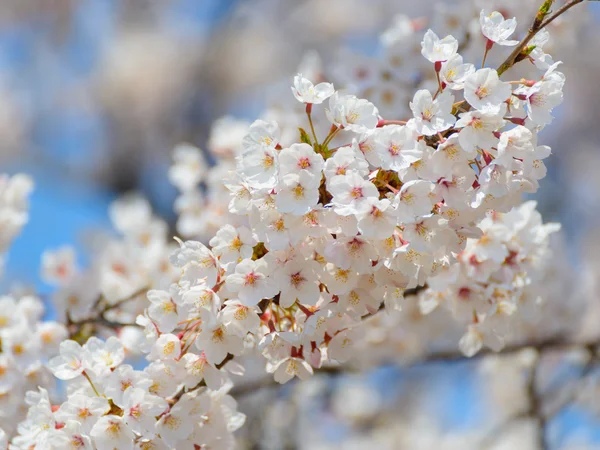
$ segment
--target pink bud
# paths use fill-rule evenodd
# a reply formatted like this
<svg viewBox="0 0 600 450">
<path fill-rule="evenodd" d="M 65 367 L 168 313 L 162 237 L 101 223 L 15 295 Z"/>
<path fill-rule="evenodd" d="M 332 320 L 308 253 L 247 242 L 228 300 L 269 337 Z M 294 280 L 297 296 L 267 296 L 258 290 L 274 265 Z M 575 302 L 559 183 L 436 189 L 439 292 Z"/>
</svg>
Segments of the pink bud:
<svg viewBox="0 0 600 450">
<path fill-rule="evenodd" d="M 321 357 L 321 353 L 320 348 L 316 347 L 311 350 L 311 351 L 308 358 L 308 361 L 311 366 L 317 369 L 321 367 L 322 358 Z"/>
</svg>

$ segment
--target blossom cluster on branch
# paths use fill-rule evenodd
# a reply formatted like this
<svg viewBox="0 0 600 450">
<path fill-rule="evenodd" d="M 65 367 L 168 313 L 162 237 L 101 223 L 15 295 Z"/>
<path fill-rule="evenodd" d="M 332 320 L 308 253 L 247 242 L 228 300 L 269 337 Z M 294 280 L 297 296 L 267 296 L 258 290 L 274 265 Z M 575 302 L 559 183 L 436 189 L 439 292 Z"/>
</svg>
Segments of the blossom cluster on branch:
<svg viewBox="0 0 600 450">
<path fill-rule="evenodd" d="M 278 383 L 309 377 L 318 368 L 344 363 L 356 357 L 377 316 L 392 317 L 399 329 L 407 312 L 407 296 L 422 316 L 446 308 L 445 320 L 463 329 L 458 348 L 469 357 L 485 346 L 501 351 L 516 319 L 538 307 L 528 288 L 542 278 L 549 255 L 548 236 L 560 226 L 543 223 L 534 202 L 521 203 L 523 194 L 535 192 L 546 173 L 544 162 L 551 149 L 538 143 L 537 134 L 552 121 L 551 110 L 561 102 L 565 77 L 542 47 L 548 36 L 536 35 L 498 70 L 484 65 L 488 55 L 500 47 L 522 45 L 512 38 L 517 24 L 496 11 L 480 11 L 479 28 L 485 39 L 480 70 L 462 58 L 459 40 L 427 30 L 418 49 L 435 84 L 419 85 L 401 117 L 383 114 L 377 105 L 317 78 L 295 75 L 289 96 L 302 110 L 302 120 L 277 121 L 267 115 L 249 126 L 226 119 L 218 124 L 210 143 L 220 163 L 210 169 L 201 151 L 187 144 L 176 148 L 169 177 L 182 193 L 176 204 L 181 234 L 200 239 L 168 242 L 166 223 L 153 216 L 148 203 L 137 197 L 120 200 L 111 207 L 111 218 L 120 236 L 97 241 L 97 258 L 88 269 L 77 268 L 74 251 L 66 248 L 43 255 L 42 276 L 58 288 L 53 296 L 58 322 L 41 322 L 44 307 L 36 297 L 0 298 L 0 389 L 1 447 L 20 448 L 174 449 L 232 448 L 234 431 L 245 421 L 230 393 L 230 375 L 244 373 L 244 358 L 262 354 L 266 369 Z M 0 186 L 0 211 L 8 224 L 1 237 L 8 242 L 24 222 L 29 183 L 16 176 Z M 502 81 L 503 72 L 524 59 L 538 72 L 515 81 Z M 403 32 L 418 33 L 413 24 L 400 21 L 383 36 L 384 42 L 399 42 Z M 64 383 L 66 398 L 56 403 L 50 372 Z M 26 412 L 25 416 L 5 413 L 12 410 Z M 205 195 L 211 200 L 203 209 Z"/>
</svg>

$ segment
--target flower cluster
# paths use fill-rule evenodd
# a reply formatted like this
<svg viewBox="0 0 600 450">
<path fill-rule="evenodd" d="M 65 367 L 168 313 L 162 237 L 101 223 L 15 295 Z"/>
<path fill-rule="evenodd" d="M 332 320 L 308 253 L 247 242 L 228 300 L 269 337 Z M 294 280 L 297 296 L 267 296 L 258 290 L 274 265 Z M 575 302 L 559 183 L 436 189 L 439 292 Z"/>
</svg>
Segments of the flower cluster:
<svg viewBox="0 0 600 450">
<path fill-rule="evenodd" d="M 457 53 L 458 43 L 451 35 L 441 39 L 429 29 L 420 49 L 438 78 L 437 91 L 417 90 L 410 105 L 412 116 L 405 121 L 383 119 L 372 102 L 336 91 L 328 82 L 315 85 L 299 74 L 294 80 L 293 94 L 305 107 L 311 133 L 301 129 L 300 142 L 283 145 L 278 123 L 262 119 L 254 123 L 245 137 L 236 170 L 225 183 L 232 194 L 230 213 L 244 216 L 248 226 L 224 226 L 204 251 L 215 262 L 218 278 L 202 273 L 223 304 L 234 301 L 260 315 L 262 329 L 258 344 L 276 378 L 283 381 L 294 375 L 303 376 L 327 361 L 344 362 L 352 352 L 351 340 L 359 338 L 357 323 L 383 306 L 390 310 L 401 309 L 403 292 L 435 280 L 437 290 L 453 289 L 448 273 L 457 273 L 465 260 L 482 271 L 481 278 L 472 277 L 484 287 L 482 302 L 500 309 L 507 307 L 485 281 L 500 270 L 492 262 L 521 271 L 529 252 L 499 240 L 489 224 L 519 204 L 523 192 L 534 192 L 546 171 L 542 160 L 550 154 L 549 147 L 537 145 L 537 133 L 551 121 L 550 111 L 561 101 L 564 78 L 553 63 L 538 80 L 501 81 L 497 71 L 488 67 L 477 70 Z M 495 14 L 481 16 L 481 26 L 491 41 L 505 46 L 512 25 Z M 323 141 L 318 140 L 313 122 L 314 106 L 325 102 L 330 131 Z M 504 288 L 513 291 L 523 279 L 510 279 L 511 271 L 504 270 Z M 476 323 L 483 323 L 483 313 L 472 307 L 467 317 Z M 540 230 L 541 238 L 532 242 L 544 249 L 546 234 Z M 518 225 L 511 222 L 512 230 L 505 239 L 519 235 Z M 216 321 L 227 329 L 228 324 L 216 314 Z"/>
<path fill-rule="evenodd" d="M 204 445 L 230 447 L 231 433 L 243 423 L 244 417 L 235 412 L 235 402 L 226 393 L 232 387 L 225 374 L 214 368 L 207 369 L 213 390 L 197 388 L 202 381 L 203 361 L 186 358 L 163 362 L 153 349 L 146 347 L 143 327 L 134 322 L 147 305 L 146 292 L 153 287 L 167 287 L 175 280 L 177 271 L 169 264 L 168 258 L 174 247 L 166 241 L 166 223 L 152 216 L 148 202 L 138 197 L 128 197 L 113 203 L 110 213 L 115 227 L 122 235 L 119 239 L 101 239 L 96 263 L 84 271 L 77 268 L 75 251 L 67 247 L 42 255 L 42 275 L 45 280 L 59 287 L 52 299 L 58 316 L 66 325 L 51 321 L 40 322 L 45 309 L 40 300 L 30 296 L 15 300 L 10 297 L 0 297 L 0 343 L 0 396 L 2 400 L 0 436 L 0 448 L 4 448 L 8 438 L 18 433 L 10 442 L 16 448 L 26 448 L 34 445 L 38 448 L 138 448 L 183 448 Z M 58 379 L 68 381 L 66 402 L 56 404 L 51 400 L 55 382 L 52 373 Z M 146 353 L 151 362 L 142 370 L 136 370 L 128 362 L 139 364 L 138 356 Z M 183 385 L 197 389 L 184 396 Z M 187 419 L 182 428 L 175 427 L 183 416 Z M 104 342 L 93 334 L 107 337 Z M 153 439 L 160 434 L 160 440 Z"/>
<path fill-rule="evenodd" d="M 53 321 L 42 321 L 45 307 L 39 298 L 32 296 L 24 296 L 19 299 L 12 296 L 1 296 L 0 301 L 0 443 L 0 448 L 6 448 L 2 443 L 2 434 L 12 435 L 16 431 L 17 425 L 25 416 L 28 408 L 22 403 L 27 391 L 36 390 L 39 385 L 50 389 L 55 385 L 54 379 L 46 364 L 49 358 L 57 353 L 60 343 L 67 338 L 66 326 Z"/>
<path fill-rule="evenodd" d="M 229 192 L 223 184 L 223 180 L 231 170 L 235 170 L 235 158 L 242 150 L 242 140 L 250 123 L 225 116 L 214 123 L 208 145 L 208 149 L 212 158 L 215 162 L 210 169 L 205 156 L 199 149 L 189 144 L 182 144 L 176 147 L 173 153 L 174 163 L 169 172 L 169 179 L 181 193 L 175 203 L 175 209 L 178 215 L 177 229 L 181 236 L 206 241 L 213 237 L 219 228 L 225 224 L 240 225 L 238 216 L 230 214 L 226 206 L 229 202 Z"/>
<path fill-rule="evenodd" d="M 419 87 L 435 90 L 437 83 L 436 76 L 422 57 L 420 44 L 428 26 L 441 36 L 452 35 L 461 47 L 461 54 L 448 58 L 443 77 L 459 83 L 465 71 L 472 69 L 472 65 L 463 65 L 463 61 L 480 61 L 485 51 L 487 63 L 498 66 L 506 55 L 501 46 L 506 46 L 510 51 L 517 43 L 516 38 L 525 34 L 539 5 L 537 1 L 509 1 L 495 5 L 502 13 L 488 9 L 482 11 L 480 2 L 462 2 L 460 8 L 444 3 L 438 4 L 424 17 L 412 18 L 402 13 L 393 18 L 392 25 L 380 35 L 381 48 L 376 57 L 370 57 L 343 50 L 333 65 L 311 63 L 315 75 L 323 74 L 338 85 L 374 102 L 384 116 L 410 113 L 408 106 L 413 91 Z M 547 70 L 554 62 L 547 50 L 557 51 L 571 46 L 574 39 L 573 34 L 578 25 L 572 23 L 564 27 L 564 18 L 560 17 L 545 29 L 539 31 L 529 43 L 531 52 L 528 57 L 533 64 L 520 67 L 521 74 L 533 75 L 538 70 Z M 578 16 L 574 10 L 568 21 L 585 21 L 585 10 L 580 10 Z M 523 17 L 519 24 L 513 16 Z M 490 8 L 494 6 L 490 1 L 484 4 Z"/>
<path fill-rule="evenodd" d="M 413 18 L 401 13 L 393 18 L 389 27 L 380 35 L 380 47 L 373 57 L 360 54 L 343 46 L 338 49 L 333 57 L 326 60 L 314 51 L 306 53 L 297 70 L 315 82 L 329 81 L 345 92 L 373 102 L 383 116 L 401 117 L 411 114 L 410 103 L 416 90 L 427 89 L 433 92 L 437 89 L 436 71 L 431 70 L 431 63 L 421 55 L 421 45 L 428 25 L 441 36 L 452 35 L 461 49 L 460 55 L 453 55 L 444 65 L 442 80 L 460 89 L 466 71 L 474 71 L 474 64 L 463 64 L 463 61 L 481 61 L 483 50 L 490 45 L 484 32 L 504 45 L 526 32 L 530 17 L 534 16 L 539 5 L 537 0 L 523 1 L 502 1 L 498 6 L 508 19 L 490 9 L 482 12 L 479 2 L 463 2 L 460 9 L 443 3 L 436 4 L 426 16 Z M 223 188 L 222 181 L 235 166 L 234 158 L 243 151 L 241 143 L 249 124 L 245 121 L 226 116 L 214 122 L 204 153 L 187 144 L 178 147 L 174 153 L 175 164 L 169 180 L 182 192 L 175 205 L 178 216 L 178 232 L 182 236 L 207 242 L 223 224 L 241 225 L 239 217 L 227 211 L 228 194 Z M 574 8 L 569 18 L 574 24 L 565 26 L 562 16 L 537 33 L 530 43 L 531 52 L 528 57 L 532 64 L 519 64 L 519 73 L 535 76 L 536 70 L 547 70 L 554 62 L 548 52 L 571 48 L 574 42 L 573 32 L 586 17 L 585 11 Z M 289 78 L 268 88 L 265 109 L 261 115 L 263 119 L 276 121 L 280 128 L 280 144 L 285 147 L 297 141 L 297 127 L 304 127 L 305 111 L 295 96 L 289 96 Z M 498 67 L 506 55 L 499 45 L 487 53 L 487 62 Z M 316 130 L 327 132 L 329 124 L 320 110 L 312 116 Z M 523 21 L 516 23 L 512 16 L 523 17 Z M 191 176 L 185 175 L 180 179 L 180 173 L 196 173 Z M 508 37 L 500 41 L 503 32 Z M 493 7 L 488 1 L 486 7 Z"/>
<path fill-rule="evenodd" d="M 547 239 L 549 234 L 560 229 L 558 224 L 542 224 L 540 214 L 535 210 L 535 202 L 528 202 L 506 214 L 493 214 L 478 224 L 484 234 L 477 240 L 469 240 L 464 251 L 457 256 L 458 263 L 450 268 L 447 272 L 428 279 L 429 288 L 421 292 L 419 300 L 422 313 L 428 314 L 441 305 L 448 308 L 459 323 L 467 324 L 468 328 L 459 345 L 465 355 L 471 356 L 477 353 L 484 344 L 495 350 L 501 350 L 511 332 L 512 318 L 518 311 L 519 307 L 536 308 L 538 302 L 526 295 L 531 285 L 540 281 L 548 254 Z"/>
<path fill-rule="evenodd" d="M 411 363 L 438 351 L 453 352 L 457 341 L 463 354 L 473 357 L 484 345 L 499 352 L 505 345 L 513 346 L 527 342 L 541 341 L 569 334 L 574 321 L 565 321 L 560 318 L 581 313 L 584 309 L 579 300 L 571 299 L 573 286 L 566 280 L 577 277 L 566 267 L 564 255 L 558 255 L 554 245 L 550 251 L 549 235 L 560 229 L 559 224 L 542 224 L 540 215 L 535 209 L 535 202 L 529 201 L 507 213 L 495 213 L 485 218 L 479 225 L 484 234 L 478 239 L 468 239 L 466 247 L 457 257 L 457 262 L 427 281 L 427 286 L 404 296 L 401 314 L 378 314 L 364 321 L 361 327 L 364 338 L 355 345 L 356 355 L 351 362 L 360 367 L 371 367 L 392 361 L 402 364 Z"/>
<path fill-rule="evenodd" d="M 135 317 L 143 311 L 146 302 L 144 293 L 150 288 L 169 286 L 177 274 L 167 261 L 169 256 L 175 245 L 167 238 L 167 224 L 162 220 L 153 216 L 149 203 L 143 198 L 136 196 L 127 196 L 112 203 L 109 213 L 112 223 L 119 234 L 118 238 L 102 236 L 92 243 L 96 250 L 94 264 L 85 269 L 78 268 L 75 251 L 69 246 L 46 252 L 42 255 L 42 278 L 47 282 L 57 287 L 52 299 L 58 318 L 67 323 L 82 323 L 94 317 L 98 311 L 102 310 L 105 325 L 135 325 Z M 135 348 L 135 327 L 128 327 L 127 335 L 131 337 L 131 349 Z"/>
<path fill-rule="evenodd" d="M 125 362 L 125 349 L 119 339 L 113 336 L 104 341 L 92 336 L 83 346 L 72 340 L 63 341 L 60 345 L 60 354 L 49 361 L 49 367 L 57 378 L 67 381 L 67 400 L 59 405 L 54 405 L 45 389 L 28 393 L 26 400 L 30 407 L 26 419 L 19 426 L 19 436 L 11 441 L 19 448 L 65 448 L 110 450 L 115 449 L 159 449 L 178 448 L 191 450 L 202 447 L 227 448 L 231 446 L 232 432 L 243 424 L 244 416 L 235 411 L 235 401 L 227 394 L 231 384 L 222 384 L 218 390 L 198 389 L 184 394 L 179 384 L 182 379 L 187 387 L 195 387 L 202 378 L 203 360 L 175 359 L 181 350 L 166 334 L 159 340 L 160 350 L 155 346 L 150 355 L 154 361 L 142 370 L 137 370 Z M 161 351 L 157 359 L 155 351 Z"/>
<path fill-rule="evenodd" d="M 418 49 L 422 74 L 412 96 L 403 109 L 379 106 L 319 78 L 296 75 L 287 94 L 300 114 L 267 114 L 250 125 L 224 118 L 213 131 L 209 146 L 218 163 L 211 169 L 203 152 L 187 144 L 177 147 L 169 177 L 181 194 L 176 203 L 180 234 L 198 239 L 169 243 L 166 224 L 152 215 L 148 202 L 136 197 L 124 198 L 111 206 L 111 217 L 120 237 L 98 239 L 96 262 L 83 271 L 77 266 L 74 250 L 63 248 L 43 255 L 42 272 L 45 280 L 58 286 L 53 298 L 61 325 L 53 322 L 39 323 L 43 311 L 38 299 L 6 300 L 0 311 L 0 397 L 20 408 L 24 390 L 39 386 L 24 397 L 29 409 L 11 441 L 15 448 L 179 449 L 232 448 L 232 433 L 245 422 L 231 395 L 229 374 L 243 374 L 242 356 L 260 354 L 276 382 L 308 378 L 316 368 L 348 362 L 370 335 L 369 323 L 387 324 L 404 337 L 413 331 L 405 317 L 447 311 L 442 324 L 467 329 L 458 345 L 470 357 L 486 345 L 498 351 L 509 337 L 510 324 L 530 298 L 528 288 L 541 276 L 548 251 L 548 236 L 557 226 L 543 225 L 533 203 L 521 204 L 522 194 L 536 191 L 551 149 L 537 142 L 537 133 L 552 121 L 551 110 L 562 101 L 563 75 L 542 48 L 545 37 L 540 35 L 527 55 L 538 73 L 515 81 L 502 81 L 503 70 L 476 67 L 458 52 L 461 43 L 451 35 L 440 37 L 428 29 Z M 481 11 L 478 21 L 483 38 L 483 60 L 503 46 L 514 46 L 515 19 L 506 19 L 498 12 Z M 0 205 L 10 238 L 23 222 L 27 183 L 12 180 L 0 187 Z M 36 374 L 47 374 L 44 361 L 51 357 L 47 368 L 66 385 L 66 400 L 55 402 L 47 383 L 33 381 Z M 389 44 L 417 31 L 414 23 L 401 20 L 382 38 Z M 13 417 L 0 439 L 15 433 Z"/>
</svg>

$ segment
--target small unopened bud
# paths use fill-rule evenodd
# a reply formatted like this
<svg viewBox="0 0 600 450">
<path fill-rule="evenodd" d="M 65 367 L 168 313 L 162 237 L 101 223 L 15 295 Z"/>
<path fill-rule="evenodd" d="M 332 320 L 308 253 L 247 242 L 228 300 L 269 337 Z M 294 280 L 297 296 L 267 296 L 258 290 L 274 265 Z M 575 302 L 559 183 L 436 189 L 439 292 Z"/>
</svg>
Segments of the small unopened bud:
<svg viewBox="0 0 600 450">
<path fill-rule="evenodd" d="M 524 125 L 525 123 L 525 119 L 523 118 L 511 117 L 506 119 L 513 123 L 517 125 Z"/>
<path fill-rule="evenodd" d="M 524 85 L 528 87 L 531 87 L 535 85 L 536 83 L 536 81 L 535 80 L 531 80 L 521 79 L 520 82 Z"/>
<path fill-rule="evenodd" d="M 484 150 L 482 154 L 484 160 L 486 164 L 486 165 L 490 164 L 493 159 L 491 155 L 487 152 Z"/>
<path fill-rule="evenodd" d="M 532 27 L 533 31 L 539 28 L 547 15 L 550 11 L 552 4 L 554 0 L 545 0 L 541 7 L 539 9 L 534 20 Z"/>
<path fill-rule="evenodd" d="M 311 349 L 308 359 L 308 362 L 314 367 L 318 369 L 319 368 L 321 367 L 322 358 L 320 349 L 316 346 Z"/>
</svg>

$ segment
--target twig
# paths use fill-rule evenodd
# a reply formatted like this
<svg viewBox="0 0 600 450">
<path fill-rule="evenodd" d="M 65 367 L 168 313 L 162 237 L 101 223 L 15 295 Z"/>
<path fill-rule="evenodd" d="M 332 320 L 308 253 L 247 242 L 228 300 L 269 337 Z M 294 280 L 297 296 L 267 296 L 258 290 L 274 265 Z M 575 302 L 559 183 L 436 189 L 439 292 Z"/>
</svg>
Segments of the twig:
<svg viewBox="0 0 600 450">
<path fill-rule="evenodd" d="M 460 351 L 449 351 L 431 352 L 415 362 L 415 364 L 450 362 L 463 362 L 477 360 L 481 359 L 492 354 L 502 356 L 513 355 L 526 349 L 534 349 L 541 353 L 545 351 L 566 351 L 570 349 L 583 347 L 590 348 L 594 348 L 600 346 L 600 340 L 595 340 L 579 343 L 573 343 L 562 341 L 557 337 L 546 340 L 537 342 L 515 344 L 504 348 L 501 352 L 494 352 L 489 349 L 484 349 L 471 358 L 466 357 Z M 271 376 L 262 378 L 262 379 L 244 384 L 239 384 L 232 389 L 231 395 L 236 396 L 244 396 L 263 388 L 273 387 L 278 385 Z M 338 365 L 340 366 L 329 366 L 317 370 L 316 373 L 325 373 L 335 375 L 348 372 L 348 366 Z"/>
<path fill-rule="evenodd" d="M 549 419 L 555 416 L 567 406 L 575 401 L 578 393 L 579 387 L 583 381 L 585 381 L 598 366 L 599 362 L 598 356 L 596 354 L 596 349 L 597 345 L 587 345 L 585 346 L 591 356 L 580 373 L 578 383 L 569 391 L 571 391 L 567 397 L 550 411 L 545 414 L 546 419 Z"/>
<path fill-rule="evenodd" d="M 106 312 L 117 308 L 127 302 L 128 302 L 145 293 L 151 288 L 146 286 L 139 289 L 131 294 L 125 298 L 121 299 L 114 303 L 110 305 L 106 305 L 100 312 L 100 314 L 104 314 Z"/>
<path fill-rule="evenodd" d="M 307 104 L 306 108 L 306 112 L 311 130 L 315 145 L 318 144 L 318 140 L 314 127 L 312 119 L 312 113 L 311 115 L 312 109 L 312 104 Z"/>
<path fill-rule="evenodd" d="M 168 401 L 172 405 L 178 402 L 185 393 L 191 392 L 206 386 L 206 382 L 203 378 L 203 380 L 193 387 L 187 390 L 183 387 Z M 214 365 L 218 370 L 222 369 L 225 364 L 230 361 L 234 359 L 234 355 L 228 353 L 221 363 Z"/>
<path fill-rule="evenodd" d="M 526 389 L 526 393 L 529 404 L 528 416 L 537 421 L 537 430 L 536 439 L 539 450 L 548 450 L 548 446 L 546 428 L 547 420 L 545 416 L 543 415 L 541 405 L 541 400 L 537 393 L 536 382 L 539 370 L 541 357 L 540 356 L 530 370 L 529 378 Z"/>
<path fill-rule="evenodd" d="M 519 43 L 497 70 L 499 76 L 511 67 L 515 62 L 520 53 L 524 50 L 527 45 L 537 33 L 561 15 L 574 6 L 585 1 L 583 0 L 573 0 L 560 8 L 554 13 L 544 20 L 539 20 L 537 16 L 527 34 Z"/>
<path fill-rule="evenodd" d="M 550 24 L 550 23 L 569 9 L 579 3 L 581 3 L 585 0 L 574 0 L 564 5 L 560 8 L 553 14 L 546 19 L 541 25 L 540 29 L 545 27 Z"/>
<path fill-rule="evenodd" d="M 113 310 L 136 298 L 149 290 L 149 286 L 142 287 L 128 296 L 110 305 L 106 305 L 96 312 L 96 315 L 76 321 L 72 320 L 68 311 L 67 312 L 67 321 L 69 328 L 74 328 L 74 330 L 69 333 L 71 337 L 76 336 L 84 325 L 100 325 L 111 329 L 127 326 L 136 326 L 136 323 L 125 323 L 112 321 L 105 318 L 104 314 L 109 311 Z M 98 300 L 94 303 L 94 310 L 101 304 L 102 296 L 100 296 Z"/>
<path fill-rule="evenodd" d="M 82 375 L 86 378 L 90 385 L 96 395 L 96 396 L 101 397 L 101 396 L 98 391 L 90 377 L 85 370 L 82 373 Z"/>
<path fill-rule="evenodd" d="M 535 385 L 542 355 L 540 356 L 531 370 L 526 390 L 529 401 L 528 409 L 517 412 L 509 417 L 498 425 L 494 427 L 482 441 L 480 445 L 481 450 L 485 450 L 506 431 L 506 428 L 517 421 L 528 417 L 537 419 L 538 423 L 538 429 L 537 438 L 538 446 L 541 450 L 545 450 L 549 448 L 546 431 L 548 422 L 567 406 L 575 401 L 578 390 L 577 386 L 573 388 L 568 396 L 549 412 L 543 412 L 542 396 L 537 391 Z M 589 376 L 598 365 L 598 358 L 595 353 L 598 346 L 599 341 L 581 345 L 590 353 L 590 357 L 586 364 L 583 368 L 580 375 L 579 385 Z M 551 351 L 557 348 L 551 346 L 543 349 Z M 559 347 L 559 349 L 566 349 L 566 347 Z M 557 389 L 559 392 L 562 388 Z"/>
</svg>

